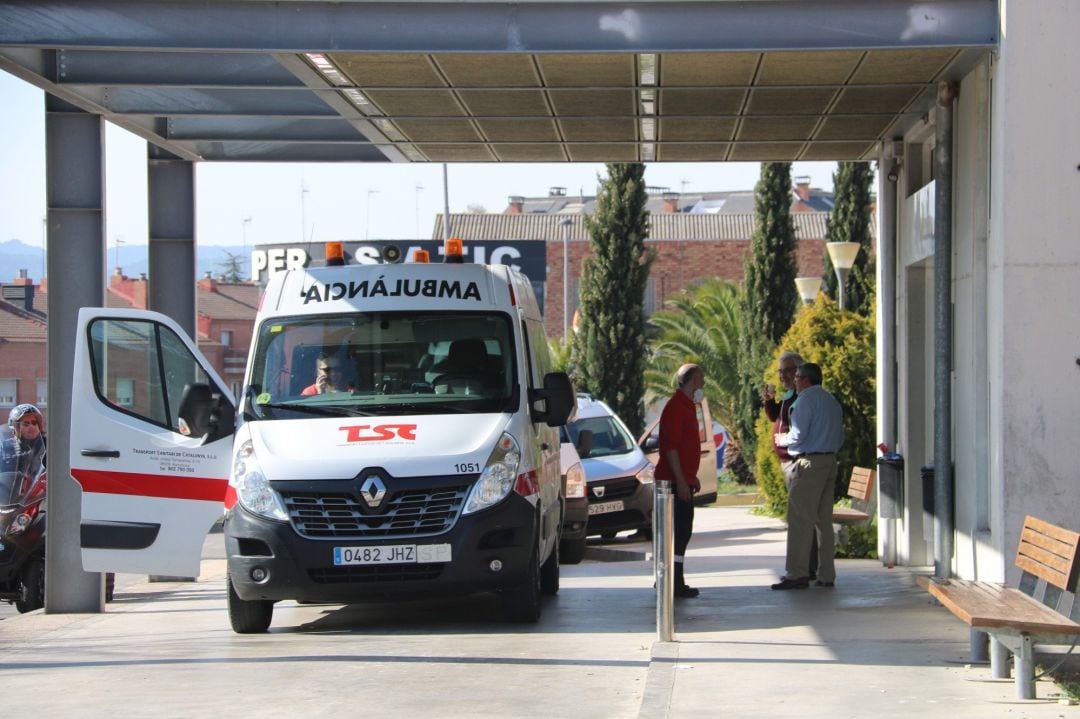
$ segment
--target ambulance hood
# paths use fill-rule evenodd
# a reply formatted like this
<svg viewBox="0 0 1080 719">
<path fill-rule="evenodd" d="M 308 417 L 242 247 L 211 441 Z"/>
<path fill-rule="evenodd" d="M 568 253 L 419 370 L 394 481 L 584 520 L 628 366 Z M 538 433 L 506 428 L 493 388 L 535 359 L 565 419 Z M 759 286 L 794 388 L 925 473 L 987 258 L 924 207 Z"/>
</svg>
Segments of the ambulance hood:
<svg viewBox="0 0 1080 719">
<path fill-rule="evenodd" d="M 511 415 L 506 413 L 414 415 L 395 417 L 343 417 L 256 421 L 246 423 L 245 428 L 250 434 L 257 459 L 268 480 L 352 479 L 367 466 L 377 466 L 398 477 L 411 477 L 456 474 L 474 474 L 483 468 L 498 439 L 509 424 Z M 476 466 L 463 469 L 467 463 Z"/>
</svg>

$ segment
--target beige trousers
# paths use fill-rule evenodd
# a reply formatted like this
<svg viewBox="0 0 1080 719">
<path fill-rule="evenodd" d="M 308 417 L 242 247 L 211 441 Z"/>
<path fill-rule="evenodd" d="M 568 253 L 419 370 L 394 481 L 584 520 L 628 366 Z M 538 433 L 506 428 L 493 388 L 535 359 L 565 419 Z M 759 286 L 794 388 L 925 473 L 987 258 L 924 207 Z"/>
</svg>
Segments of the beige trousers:
<svg viewBox="0 0 1080 719">
<path fill-rule="evenodd" d="M 801 456 L 790 464 L 785 464 L 788 486 L 786 576 L 792 579 L 808 577 L 811 572 L 809 565 L 810 546 L 807 540 L 816 531 L 819 549 L 819 566 L 816 570 L 818 581 L 835 582 L 834 539 L 832 523 L 832 514 L 837 473 L 836 454 Z"/>
</svg>

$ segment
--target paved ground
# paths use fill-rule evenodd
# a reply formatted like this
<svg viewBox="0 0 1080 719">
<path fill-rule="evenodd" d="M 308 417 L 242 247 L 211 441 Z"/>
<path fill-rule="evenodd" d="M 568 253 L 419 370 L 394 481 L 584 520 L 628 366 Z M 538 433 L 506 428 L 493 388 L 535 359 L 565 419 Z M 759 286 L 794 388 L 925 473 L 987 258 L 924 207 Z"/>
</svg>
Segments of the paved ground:
<svg viewBox="0 0 1080 719">
<path fill-rule="evenodd" d="M 231 717 L 351 716 L 374 711 L 399 717 L 777 717 L 1080 717 L 1078 708 L 1058 705 L 1052 684 L 1039 682 L 1040 701 L 1016 701 L 1011 680 L 990 680 L 988 667 L 966 667 L 967 627 L 931 603 L 906 569 L 885 570 L 875 561 L 840 561 L 837 588 L 775 593 L 767 588 L 782 570 L 784 531 L 779 522 L 750 515 L 745 508 L 701 509 L 688 562 L 692 579 L 702 590 L 702 597 L 678 604 L 676 644 L 655 644 L 655 611 L 647 544 L 622 541 L 589 550 L 592 559 L 564 569 L 561 593 L 546 603 L 540 624 L 524 627 L 499 623 L 497 601 L 490 596 L 455 601 L 351 606 L 278 605 L 270 634 L 240 637 L 230 631 L 225 613 L 220 535 L 210 536 L 199 582 L 153 584 L 122 575 L 117 600 L 102 615 L 49 615 L 39 612 L 0 620 L 0 688 L 19 699 L 19 712 L 32 716 L 207 716 L 227 713 Z"/>
</svg>

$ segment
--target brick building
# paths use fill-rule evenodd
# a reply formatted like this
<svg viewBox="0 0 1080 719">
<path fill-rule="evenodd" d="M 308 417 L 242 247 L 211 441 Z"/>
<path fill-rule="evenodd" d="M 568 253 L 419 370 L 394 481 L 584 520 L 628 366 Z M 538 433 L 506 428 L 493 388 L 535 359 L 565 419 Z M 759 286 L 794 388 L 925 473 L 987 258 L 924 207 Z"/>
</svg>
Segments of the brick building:
<svg viewBox="0 0 1080 719">
<path fill-rule="evenodd" d="M 47 416 L 47 280 L 36 285 L 24 269 L 11 283 L 0 283 L 0 421 L 6 421 L 8 410 L 16 404 L 28 402 L 38 405 Z M 197 282 L 197 328 L 199 349 L 228 384 L 235 396 L 239 394 L 261 288 L 247 283 L 227 283 L 207 276 Z M 119 270 L 110 277 L 105 306 L 116 308 L 145 308 L 147 304 L 147 277 L 129 278 Z"/>
<path fill-rule="evenodd" d="M 749 247 L 755 219 L 752 213 L 696 213 L 670 211 L 652 213 L 650 237 L 645 245 L 657 251 L 646 290 L 645 309 L 647 315 L 663 307 L 668 298 L 701 277 L 713 277 L 742 282 L 744 259 Z M 452 214 L 450 221 L 453 234 L 466 240 L 533 240 L 546 242 L 546 273 L 544 312 L 546 329 L 551 337 L 563 336 L 563 240 L 565 232 L 569 281 L 568 314 L 572 317 L 578 303 L 578 283 L 582 261 L 590 252 L 583 211 L 568 213 L 529 212 L 497 214 Z M 820 276 L 824 271 L 824 261 L 827 212 L 801 211 L 792 213 L 798 241 L 799 276 Z M 442 236 L 441 218 L 436 225 L 435 236 Z"/>
</svg>

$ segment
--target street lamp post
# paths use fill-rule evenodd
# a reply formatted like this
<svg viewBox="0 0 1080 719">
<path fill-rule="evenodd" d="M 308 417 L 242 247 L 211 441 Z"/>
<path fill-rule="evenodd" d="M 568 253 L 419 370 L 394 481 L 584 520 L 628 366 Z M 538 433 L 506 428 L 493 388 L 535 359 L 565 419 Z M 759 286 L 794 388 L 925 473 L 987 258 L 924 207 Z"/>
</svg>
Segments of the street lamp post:
<svg viewBox="0 0 1080 719">
<path fill-rule="evenodd" d="M 566 218 L 559 223 L 562 229 L 563 261 L 563 295 L 564 343 L 568 341 L 570 323 L 568 315 L 569 301 L 568 302 L 569 294 L 568 286 L 569 282 L 568 261 L 568 239 L 570 232 L 570 226 L 574 224 L 573 218 Z"/>
<path fill-rule="evenodd" d="M 838 303 L 841 310 L 845 309 L 845 283 L 860 248 L 860 244 L 856 242 L 827 242 L 826 246 L 838 280 Z"/>
<path fill-rule="evenodd" d="M 808 305 L 813 303 L 820 290 L 822 283 L 822 277 L 797 277 L 795 282 L 802 301 L 803 305 Z"/>
<path fill-rule="evenodd" d="M 252 221 L 252 216 L 246 216 L 241 219 L 242 229 L 242 234 L 243 250 L 246 251 L 247 230 L 248 226 Z"/>
</svg>

